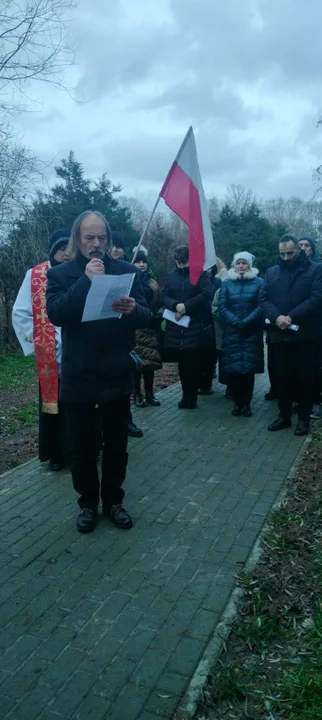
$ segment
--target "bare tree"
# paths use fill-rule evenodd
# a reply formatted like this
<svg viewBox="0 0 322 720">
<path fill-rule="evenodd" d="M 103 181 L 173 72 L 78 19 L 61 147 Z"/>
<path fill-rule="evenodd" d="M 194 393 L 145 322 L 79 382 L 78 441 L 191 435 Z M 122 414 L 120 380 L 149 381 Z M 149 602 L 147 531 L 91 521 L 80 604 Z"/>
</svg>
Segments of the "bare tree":
<svg viewBox="0 0 322 720">
<path fill-rule="evenodd" d="M 257 197 L 254 192 L 250 189 L 248 189 L 239 184 L 231 184 L 228 188 L 225 196 L 224 201 L 231 209 L 235 214 L 239 215 L 243 212 L 247 211 L 253 203 L 257 202 Z"/>
<path fill-rule="evenodd" d="M 43 183 L 44 177 L 44 164 L 25 147 L 20 144 L 18 138 L 7 129 L 0 137 L 0 244 L 4 242 L 18 217 L 35 195 L 38 183 Z"/>
<path fill-rule="evenodd" d="M 66 65 L 72 62 L 74 55 L 74 50 L 69 46 L 67 29 L 68 13 L 75 4 L 75 0 L 1 0 L 0 7 L 0 107 L 2 111 L 10 112 L 17 107 L 16 94 L 21 93 L 35 80 L 55 85 L 62 85 L 63 72 Z"/>
</svg>

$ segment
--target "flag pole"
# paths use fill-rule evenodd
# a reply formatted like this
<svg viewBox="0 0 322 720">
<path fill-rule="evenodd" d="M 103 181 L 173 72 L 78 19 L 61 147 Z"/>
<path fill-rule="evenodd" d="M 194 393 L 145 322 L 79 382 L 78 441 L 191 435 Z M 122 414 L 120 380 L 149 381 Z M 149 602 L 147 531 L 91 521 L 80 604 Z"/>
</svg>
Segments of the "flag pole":
<svg viewBox="0 0 322 720">
<path fill-rule="evenodd" d="M 153 208 L 149 219 L 143 231 L 136 249 L 131 262 L 134 263 L 137 255 L 140 249 L 144 239 L 149 229 L 151 224 L 158 205 L 161 198 L 159 194 L 158 197 Z"/>
<path fill-rule="evenodd" d="M 161 198 L 161 193 L 160 193 L 153 208 L 152 212 L 140 238 L 139 243 L 133 256 L 132 260 L 132 264 L 134 263 L 143 241 L 149 229 L 159 202 Z M 176 161 L 194 129 L 190 126 L 180 147 L 177 154 L 174 163 Z M 173 163 L 170 169 L 170 173 L 173 166 Z M 164 185 L 167 182 L 165 181 Z"/>
</svg>

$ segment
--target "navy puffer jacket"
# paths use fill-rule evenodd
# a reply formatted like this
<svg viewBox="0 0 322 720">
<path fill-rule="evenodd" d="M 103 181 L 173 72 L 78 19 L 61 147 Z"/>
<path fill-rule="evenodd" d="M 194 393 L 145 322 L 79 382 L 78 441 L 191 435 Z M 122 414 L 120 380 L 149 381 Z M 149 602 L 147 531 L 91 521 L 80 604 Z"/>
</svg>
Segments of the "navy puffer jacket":
<svg viewBox="0 0 322 720">
<path fill-rule="evenodd" d="M 166 322 L 166 328 L 164 344 L 165 348 L 177 351 L 189 349 L 198 349 L 201 345 L 201 337 L 203 328 L 210 328 L 213 332 L 213 321 L 211 311 L 211 304 L 215 290 L 215 285 L 211 276 L 206 272 L 202 273 L 197 285 L 191 285 L 189 277 L 189 268 L 180 269 L 176 268 L 168 273 L 162 292 L 162 305 L 166 308 L 175 312 L 177 304 L 183 303 L 186 309 L 186 313 L 191 319 L 189 327 L 185 328 L 169 321 Z"/>
<path fill-rule="evenodd" d="M 240 277 L 233 268 L 229 271 L 228 278 L 223 284 L 219 294 L 218 306 L 220 315 L 224 322 L 224 332 L 222 352 L 222 369 L 226 374 L 264 373 L 263 319 L 262 313 L 259 303 L 259 292 L 264 280 L 257 277 L 259 271 L 254 268 Z"/>
</svg>

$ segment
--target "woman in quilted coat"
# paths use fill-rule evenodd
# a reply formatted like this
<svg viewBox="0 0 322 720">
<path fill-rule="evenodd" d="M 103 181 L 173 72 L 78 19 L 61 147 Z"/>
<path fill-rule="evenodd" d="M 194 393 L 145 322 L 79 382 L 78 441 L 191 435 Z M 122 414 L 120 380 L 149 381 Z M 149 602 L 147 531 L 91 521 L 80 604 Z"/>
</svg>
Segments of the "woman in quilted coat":
<svg viewBox="0 0 322 720">
<path fill-rule="evenodd" d="M 134 402 L 137 407 L 145 407 L 146 403 L 158 408 L 160 404 L 153 392 L 154 372 L 162 367 L 159 342 L 159 334 L 160 322 L 156 319 L 155 327 L 152 326 L 149 328 L 136 331 L 136 351 L 140 358 L 142 363 L 142 367 L 141 371 L 137 371 L 135 377 L 135 389 Z M 149 269 L 146 251 L 140 250 L 137 254 L 135 261 L 135 265 L 144 273 L 144 279 L 142 283 L 146 300 L 150 310 L 155 316 L 160 308 L 161 300 L 160 290 L 158 284 L 152 277 Z M 145 400 L 141 392 L 141 385 L 142 375 L 145 389 Z"/>
<path fill-rule="evenodd" d="M 227 376 L 234 402 L 233 416 L 242 415 L 249 418 L 252 414 L 250 405 L 254 387 L 255 374 L 264 372 L 263 320 L 259 302 L 259 291 L 264 281 L 258 277 L 258 270 L 253 267 L 254 256 L 245 251 L 235 254 L 231 268 L 228 273 L 228 278 L 223 284 L 219 294 L 219 313 L 224 323 L 224 331 L 222 351 L 222 369 Z"/>
</svg>

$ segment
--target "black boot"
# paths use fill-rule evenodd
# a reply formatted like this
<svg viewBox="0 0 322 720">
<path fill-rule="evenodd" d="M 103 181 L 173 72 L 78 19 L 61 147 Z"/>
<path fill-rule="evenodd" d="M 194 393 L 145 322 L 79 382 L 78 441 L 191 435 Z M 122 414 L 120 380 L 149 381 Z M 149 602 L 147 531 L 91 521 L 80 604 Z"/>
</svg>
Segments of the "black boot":
<svg viewBox="0 0 322 720">
<path fill-rule="evenodd" d="M 240 416 L 242 411 L 242 410 L 239 404 L 235 403 L 232 411 L 232 415 L 235 416 Z"/>
<path fill-rule="evenodd" d="M 77 521 L 77 528 L 80 533 L 87 533 L 92 532 L 95 528 L 97 520 L 97 508 L 81 508 Z"/>
<path fill-rule="evenodd" d="M 283 416 L 279 416 L 273 423 L 269 425 L 267 429 L 273 432 L 278 431 L 291 427 L 291 419 L 282 417 Z"/>
<path fill-rule="evenodd" d="M 129 422 L 128 427 L 128 436 L 135 438 L 139 438 L 143 437 L 143 433 L 142 430 L 137 427 L 133 422 Z"/>
<path fill-rule="evenodd" d="M 161 404 L 154 395 L 153 392 L 147 392 L 146 390 L 146 403 L 155 407 L 159 407 Z"/>
<path fill-rule="evenodd" d="M 242 410 L 242 415 L 245 417 L 251 417 L 252 415 L 252 411 L 250 406 L 250 402 L 246 401 Z"/>
<path fill-rule="evenodd" d="M 143 408 L 146 407 L 145 401 L 144 400 L 141 394 L 135 394 L 134 397 L 134 402 L 135 406 L 139 408 Z"/>
<path fill-rule="evenodd" d="M 302 436 L 307 435 L 309 431 L 310 425 L 309 421 L 303 420 L 299 420 L 297 424 L 296 428 L 294 432 L 294 435 L 298 436 Z"/>
</svg>

